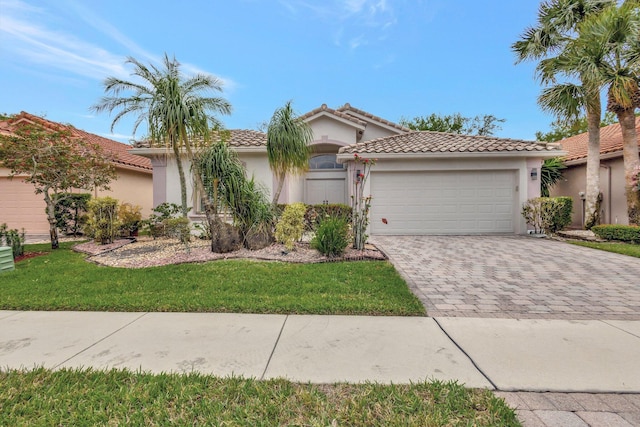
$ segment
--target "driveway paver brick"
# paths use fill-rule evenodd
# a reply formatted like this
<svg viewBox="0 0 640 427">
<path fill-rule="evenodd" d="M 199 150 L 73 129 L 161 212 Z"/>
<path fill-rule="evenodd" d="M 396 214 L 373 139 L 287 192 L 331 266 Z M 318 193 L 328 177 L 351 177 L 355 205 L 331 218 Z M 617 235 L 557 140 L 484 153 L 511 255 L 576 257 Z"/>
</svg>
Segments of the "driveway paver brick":
<svg viewBox="0 0 640 427">
<path fill-rule="evenodd" d="M 561 241 L 513 235 L 487 236 L 375 236 L 372 240 L 388 257 L 426 307 L 429 317 L 470 317 L 536 319 L 595 320 L 640 320 L 640 259 L 573 245 Z"/>
</svg>

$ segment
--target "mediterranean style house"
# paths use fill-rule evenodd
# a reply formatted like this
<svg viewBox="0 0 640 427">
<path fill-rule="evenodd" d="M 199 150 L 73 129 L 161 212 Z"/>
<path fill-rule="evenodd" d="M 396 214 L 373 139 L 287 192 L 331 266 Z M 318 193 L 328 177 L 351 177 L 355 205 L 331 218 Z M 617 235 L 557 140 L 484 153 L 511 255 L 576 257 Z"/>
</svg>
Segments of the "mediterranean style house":
<svg viewBox="0 0 640 427">
<path fill-rule="evenodd" d="M 43 118 L 25 112 L 21 113 L 6 120 L 0 121 L 0 134 L 10 134 L 15 127 L 26 124 L 39 126 L 45 129 L 58 130 L 62 129 L 69 130 L 74 136 L 100 145 L 105 153 L 109 155 L 116 170 L 117 178 L 110 183 L 110 191 L 94 191 L 92 196 L 97 197 L 109 196 L 117 199 L 121 202 L 126 202 L 142 207 L 143 216 L 148 216 L 151 212 L 154 205 L 152 193 L 153 183 L 151 162 L 146 158 L 129 153 L 130 146 L 66 125 L 50 121 Z M 6 223 L 9 228 L 24 229 L 29 236 L 49 236 L 49 226 L 45 212 L 45 204 L 42 195 L 35 195 L 33 185 L 27 183 L 19 176 L 10 177 L 10 171 L 3 167 L 0 158 L 0 224 Z"/>
<path fill-rule="evenodd" d="M 528 199 L 540 195 L 539 173 L 544 159 L 564 154 L 557 145 L 522 140 L 428 132 L 417 132 L 346 104 L 336 109 L 323 105 L 301 116 L 310 126 L 314 135 L 308 172 L 300 176 L 289 176 L 280 197 L 280 203 L 304 202 L 309 204 L 350 203 L 359 171 L 354 155 L 377 160 L 366 183 L 365 194 L 372 195 L 370 234 L 447 234 L 526 233 L 527 227 L 520 213 L 522 205 Z M 228 142 L 237 152 L 249 175 L 253 175 L 272 194 L 276 184 L 268 164 L 265 133 L 251 130 L 231 130 Z M 180 190 L 175 156 L 164 148 L 154 148 L 141 143 L 129 152 L 148 158 L 153 166 L 153 205 L 167 202 L 180 203 Z M 193 203 L 191 221 L 201 221 L 203 217 L 192 189 L 188 188 L 188 194 Z"/>
<path fill-rule="evenodd" d="M 601 208 L 602 223 L 628 225 L 628 219 L 625 189 L 625 180 L 623 156 L 622 152 L 623 144 L 621 129 L 618 123 L 601 128 L 600 141 L 600 187 L 603 197 Z M 551 191 L 551 196 L 566 196 L 572 198 L 574 208 L 572 222 L 573 227 L 580 228 L 584 227 L 584 208 L 583 203 L 586 186 L 586 170 L 588 134 L 584 133 L 559 141 L 566 154 L 564 158 L 567 169 L 563 171 L 564 178 Z M 640 136 L 640 117 L 636 117 L 636 130 Z"/>
</svg>

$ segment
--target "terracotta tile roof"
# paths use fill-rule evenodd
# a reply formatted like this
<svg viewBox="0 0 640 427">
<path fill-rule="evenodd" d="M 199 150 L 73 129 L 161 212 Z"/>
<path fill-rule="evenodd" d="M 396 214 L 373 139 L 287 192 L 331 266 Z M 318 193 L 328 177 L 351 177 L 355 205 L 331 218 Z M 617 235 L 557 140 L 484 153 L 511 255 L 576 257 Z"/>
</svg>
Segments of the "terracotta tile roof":
<svg viewBox="0 0 640 427">
<path fill-rule="evenodd" d="M 267 139 L 267 134 L 265 133 L 253 130 L 230 130 L 230 137 L 228 141 L 229 145 L 236 147 L 266 147 Z"/>
<path fill-rule="evenodd" d="M 345 113 L 351 115 L 348 113 L 355 113 L 373 120 L 396 129 L 406 132 L 410 132 L 412 130 L 393 122 L 387 120 L 380 117 L 367 112 L 356 108 L 352 106 L 348 103 L 343 106 L 338 108 L 336 111 Z"/>
<path fill-rule="evenodd" d="M 408 133 L 375 139 L 370 141 L 354 144 L 340 149 L 338 153 L 379 154 L 430 153 L 485 153 L 508 152 L 538 152 L 558 150 L 557 144 L 548 144 L 539 142 L 480 136 L 463 135 L 428 131 L 416 131 Z"/>
<path fill-rule="evenodd" d="M 366 126 L 367 122 L 354 116 L 341 111 L 329 108 L 326 104 L 322 104 L 321 106 L 299 117 L 303 120 L 312 117 L 317 114 L 323 112 L 333 115 L 340 118 L 345 119 L 361 126 Z"/>
<path fill-rule="evenodd" d="M 600 133 L 600 155 L 622 151 L 623 147 L 622 133 L 620 124 L 617 123 L 601 128 Z M 559 141 L 564 151 L 568 153 L 565 157 L 565 161 L 569 161 L 581 159 L 586 159 L 587 155 L 588 137 L 588 133 L 582 133 Z M 636 131 L 640 136 L 640 117 L 636 117 Z M 638 142 L 640 144 L 640 138 Z"/>
<path fill-rule="evenodd" d="M 77 129 L 71 126 L 47 120 L 41 117 L 24 112 L 22 112 L 8 120 L 0 122 L 0 133 L 10 133 L 12 126 L 22 122 L 28 122 L 54 131 L 67 130 L 73 135 L 86 141 L 100 145 L 107 155 L 110 155 L 111 161 L 116 167 L 120 165 L 132 167 L 148 171 L 152 171 L 151 163 L 149 159 L 129 153 L 128 150 L 132 148 L 131 146 L 109 139 Z"/>
<path fill-rule="evenodd" d="M 266 147 L 267 137 L 266 133 L 253 130 L 226 130 L 222 133 L 228 134 L 228 138 L 227 141 L 230 146 L 237 147 Z M 143 140 L 134 142 L 134 148 L 150 148 L 152 145 L 149 140 Z M 195 142 L 196 146 L 204 144 L 202 138 L 198 138 Z M 215 134 L 211 137 L 215 140 Z"/>
</svg>

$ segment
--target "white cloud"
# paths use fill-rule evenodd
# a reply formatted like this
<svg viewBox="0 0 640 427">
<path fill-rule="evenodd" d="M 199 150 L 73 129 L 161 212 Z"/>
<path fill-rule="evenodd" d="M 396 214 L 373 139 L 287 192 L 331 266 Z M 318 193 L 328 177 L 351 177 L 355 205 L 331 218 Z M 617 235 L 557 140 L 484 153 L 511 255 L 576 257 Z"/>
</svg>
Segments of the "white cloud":
<svg viewBox="0 0 640 427">
<path fill-rule="evenodd" d="M 101 80 L 108 76 L 130 78 L 130 70 L 124 63 L 124 55 L 115 54 L 93 43 L 83 40 L 68 32 L 50 30 L 46 22 L 51 12 L 42 8 L 34 7 L 20 0 L 0 0 L 2 11 L 0 30 L 0 41 L 3 46 L 3 54 L 8 53 L 21 59 L 21 63 L 25 61 L 44 65 L 50 68 L 60 70 L 95 79 Z M 64 6 L 92 28 L 118 43 L 140 60 L 157 64 L 161 63 L 161 57 L 148 52 L 134 42 L 112 25 L 101 18 L 83 5 L 74 1 L 67 1 Z M 189 64 L 183 64 L 183 69 L 187 75 L 198 74 L 214 75 Z M 216 77 L 223 83 L 224 88 L 228 91 L 236 87 L 235 82 L 229 78 Z"/>
<path fill-rule="evenodd" d="M 280 4 L 290 12 L 296 19 L 310 14 L 314 19 L 318 19 L 327 25 L 334 27 L 331 34 L 333 44 L 339 47 L 345 46 L 352 50 L 371 43 L 370 40 L 384 40 L 387 32 L 391 31 L 398 21 L 393 8 L 387 0 L 332 0 L 324 2 L 319 5 L 305 0 L 279 0 Z M 304 10 L 306 15 L 299 13 L 300 10 Z"/>
<path fill-rule="evenodd" d="M 0 28 L 0 37 L 2 38 L 3 52 L 18 56 L 27 61 L 33 63 L 42 64 L 55 69 L 73 72 L 77 75 L 101 79 L 107 75 L 126 75 L 122 62 L 122 57 L 113 54 L 97 46 L 79 39 L 73 35 L 63 32 L 50 30 L 44 24 L 37 22 L 46 18 L 46 10 L 34 8 L 23 2 L 15 0 L 10 2 L 2 2 L 3 13 Z M 24 12 L 29 12 L 29 19 L 20 18 Z"/>
</svg>

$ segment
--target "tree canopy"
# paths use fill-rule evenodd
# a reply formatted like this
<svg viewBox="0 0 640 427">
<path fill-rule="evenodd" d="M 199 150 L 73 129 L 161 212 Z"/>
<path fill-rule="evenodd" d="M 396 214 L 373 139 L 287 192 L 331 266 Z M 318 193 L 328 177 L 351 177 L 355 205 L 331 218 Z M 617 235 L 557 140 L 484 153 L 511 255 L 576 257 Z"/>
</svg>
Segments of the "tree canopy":
<svg viewBox="0 0 640 427">
<path fill-rule="evenodd" d="M 291 106 L 292 102 L 288 101 L 283 107 L 276 109 L 269 123 L 267 133 L 267 151 L 269 164 L 278 181 L 278 185 L 273 197 L 273 205 L 277 204 L 284 182 L 287 173 L 296 173 L 304 171 L 308 168 L 308 160 L 310 152 L 309 144 L 313 138 L 313 133 L 309 125 L 298 117 Z"/>
<path fill-rule="evenodd" d="M 500 123 L 505 122 L 505 119 L 500 119 L 493 115 L 486 115 L 471 117 L 466 117 L 459 113 L 455 113 L 450 115 L 442 115 L 433 113 L 427 116 L 417 116 L 411 119 L 401 118 L 400 124 L 410 129 L 418 131 L 431 131 L 470 135 L 487 136 L 491 136 L 501 129 Z"/>
<path fill-rule="evenodd" d="M 96 188 L 107 189 L 110 181 L 115 178 L 115 171 L 99 145 L 90 143 L 73 135 L 69 130 L 50 131 L 31 125 L 17 126 L 12 135 L 0 135 L 0 157 L 4 166 L 11 171 L 11 176 L 23 177 L 24 181 L 33 185 L 36 194 L 42 194 L 47 207 L 47 216 L 50 226 L 51 245 L 53 249 L 59 248 L 55 214 L 55 202 L 63 200 L 72 189 L 94 190 Z"/>
<path fill-rule="evenodd" d="M 152 64 L 147 66 L 130 56 L 125 63 L 133 65 L 133 75 L 137 81 L 128 81 L 113 77 L 107 78 L 104 83 L 104 91 L 109 95 L 102 98 L 92 109 L 97 112 L 117 112 L 111 126 L 112 130 L 123 117 L 130 115 L 137 116 L 133 129 L 134 134 L 142 122 L 147 124 L 152 143 L 172 149 L 176 157 L 181 188 L 182 213 L 185 218 L 190 208 L 187 202 L 186 179 L 182 162 L 183 150 L 190 160 L 193 156 L 193 146 L 200 140 L 208 141 L 210 128 L 218 129 L 223 126 L 214 114 L 230 114 L 231 106 L 225 98 L 208 96 L 209 92 L 222 92 L 222 82 L 213 76 L 200 74 L 187 78 L 182 72 L 181 65 L 175 58 L 171 59 L 165 54 L 161 69 Z M 129 96 L 120 96 L 124 92 L 130 92 Z"/>
<path fill-rule="evenodd" d="M 588 122 L 586 116 L 582 116 L 576 120 L 570 121 L 556 119 L 550 124 L 551 129 L 548 132 L 536 131 L 536 140 L 540 141 L 553 142 L 559 141 L 566 138 L 588 132 Z M 600 123 L 600 127 L 604 127 L 618 122 L 614 114 L 610 112 L 606 112 L 604 117 Z"/>
</svg>

